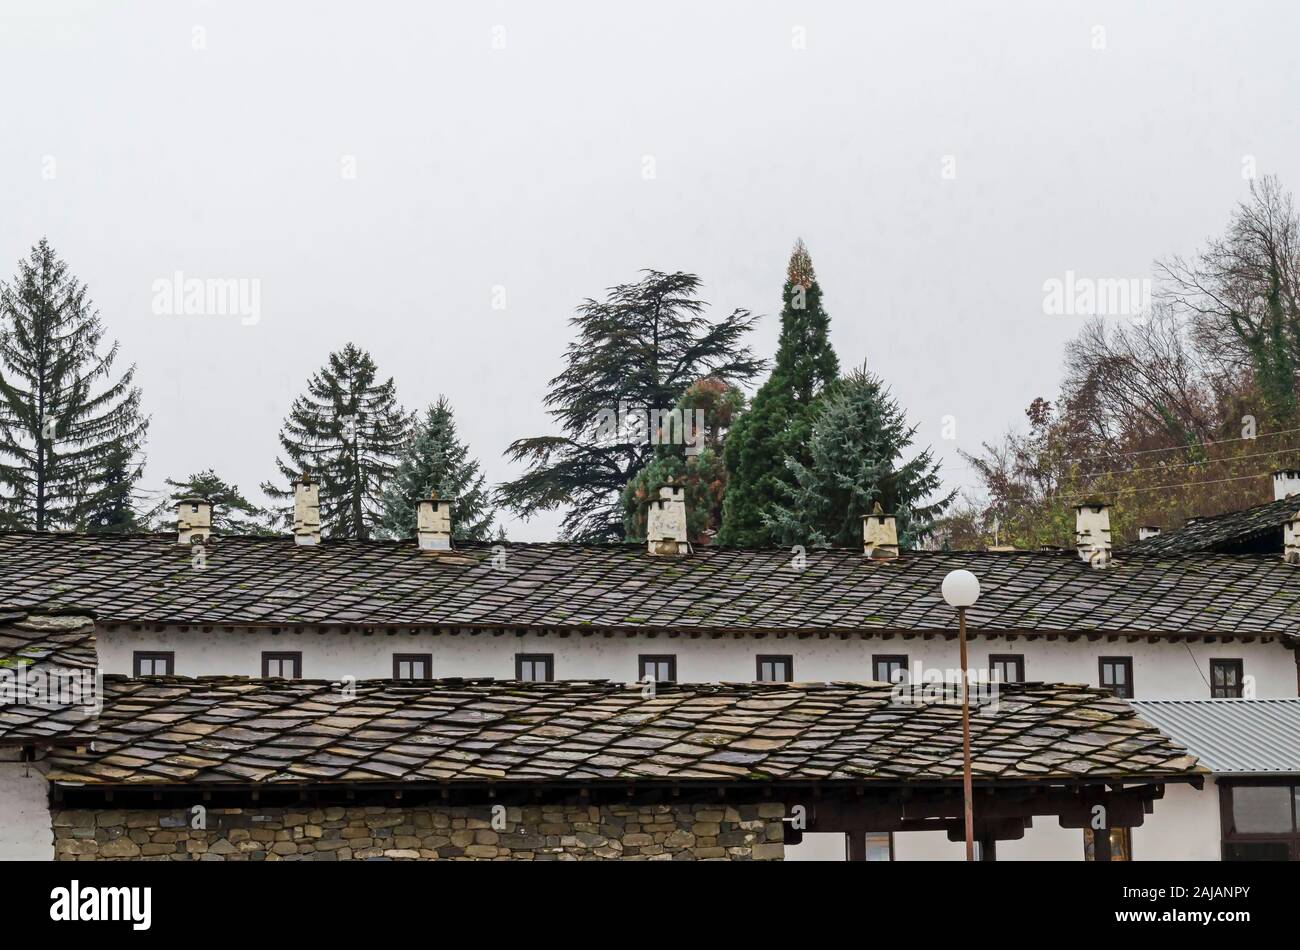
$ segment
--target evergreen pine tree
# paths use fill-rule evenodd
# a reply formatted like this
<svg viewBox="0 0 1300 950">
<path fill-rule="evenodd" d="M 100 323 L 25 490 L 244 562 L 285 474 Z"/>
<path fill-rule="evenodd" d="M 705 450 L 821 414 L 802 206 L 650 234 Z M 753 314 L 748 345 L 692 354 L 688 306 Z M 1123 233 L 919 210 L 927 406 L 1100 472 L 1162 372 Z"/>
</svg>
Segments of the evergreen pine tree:
<svg viewBox="0 0 1300 950">
<path fill-rule="evenodd" d="M 817 397 L 838 375 L 838 362 L 829 341 L 829 318 L 821 305 L 821 291 L 807 249 L 800 239 L 791 254 L 783 295 L 784 300 L 778 350 L 772 374 L 755 395 L 750 410 L 739 419 L 727 443 L 726 460 L 729 476 L 718 543 L 741 546 L 764 546 L 774 540 L 764 515 L 783 497 L 790 477 L 783 460 L 788 457 L 807 464 L 810 423 Z"/>
<path fill-rule="evenodd" d="M 463 541 L 486 541 L 492 536 L 493 510 L 478 459 L 470 459 L 468 447 L 459 441 L 452 408 L 448 400 L 440 395 L 437 402 L 427 407 L 424 418 L 416 423 L 410 444 L 403 454 L 383 493 L 383 529 L 390 538 L 401 539 L 412 537 L 416 530 L 416 499 L 432 497 L 455 499 L 452 508 L 453 539 Z"/>
<path fill-rule="evenodd" d="M 908 426 L 903 412 L 881 381 L 861 368 L 833 385 L 820 402 L 811 424 L 807 463 L 788 455 L 785 461 L 793 477 L 784 498 L 765 513 L 766 523 L 778 543 L 846 547 L 862 545 L 862 516 L 871 512 L 878 501 L 886 512 L 894 514 L 901 548 L 913 548 L 932 531 L 934 518 L 949 506 L 956 492 L 929 504 L 925 501 L 940 488 L 938 466 L 928 449 L 899 465 L 917 430 Z"/>
<path fill-rule="evenodd" d="M 81 285 L 43 237 L 20 266 L 12 284 L 0 287 L 0 502 L 10 525 L 41 531 L 62 528 L 129 530 L 133 518 L 128 515 L 140 469 L 138 460 L 149 421 L 140 415 L 140 390 L 133 385 L 134 365 L 115 378 L 111 369 L 119 350 L 116 342 L 100 353 L 104 327 Z"/>
<path fill-rule="evenodd" d="M 507 447 L 507 458 L 528 464 L 527 472 L 497 489 L 500 501 L 526 519 L 535 512 L 567 506 L 561 532 L 567 539 L 591 542 L 619 540 L 625 535 L 622 494 L 629 480 L 654 457 L 654 447 L 643 428 L 621 424 L 629 415 L 647 419 L 652 412 L 669 412 L 691 383 L 708 375 L 724 382 L 745 382 L 765 367 L 742 341 L 755 319 L 741 308 L 714 322 L 703 315 L 707 305 L 698 298 L 700 279 L 693 274 L 646 271 L 640 282 L 612 287 L 604 301 L 587 300 L 570 321 L 579 335 L 568 347 L 566 368 L 552 380 L 545 403 L 565 434 L 519 439 Z M 604 425 L 616 414 L 621 419 L 617 428 Z"/>
<path fill-rule="evenodd" d="M 274 513 L 255 504 L 242 495 L 237 485 L 225 481 L 211 468 L 180 479 L 167 478 L 163 482 L 169 490 L 165 499 L 149 512 L 150 523 L 157 529 L 168 530 L 174 527 L 176 515 L 176 503 L 185 498 L 196 497 L 204 498 L 212 504 L 212 531 L 219 536 L 256 535 L 275 535 Z"/>
<path fill-rule="evenodd" d="M 287 482 L 307 471 L 319 484 L 322 527 L 331 538 L 368 539 L 380 526 L 383 488 L 395 469 L 397 456 L 407 442 L 411 420 L 397 404 L 393 379 L 378 383 L 376 366 L 368 353 L 349 342 L 343 350 L 329 355 L 327 365 L 311 376 L 306 393 L 295 400 L 280 432 L 280 442 L 289 461 L 277 458 L 276 465 Z M 261 488 L 273 498 L 292 498 L 292 491 L 266 483 Z"/>
<path fill-rule="evenodd" d="M 111 449 L 105 459 L 97 493 L 83 499 L 79 506 L 80 514 L 77 529 L 92 533 L 119 534 L 136 532 L 143 528 L 137 510 L 140 495 L 135 486 L 142 473 L 142 465 L 137 464 L 125 446 L 118 444 Z"/>
</svg>

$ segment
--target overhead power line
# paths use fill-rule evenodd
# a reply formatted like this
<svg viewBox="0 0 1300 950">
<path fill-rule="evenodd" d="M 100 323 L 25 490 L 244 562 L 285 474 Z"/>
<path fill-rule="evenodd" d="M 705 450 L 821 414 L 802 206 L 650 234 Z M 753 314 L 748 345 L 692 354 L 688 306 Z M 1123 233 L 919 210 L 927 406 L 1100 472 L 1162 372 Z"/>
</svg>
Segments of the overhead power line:
<svg viewBox="0 0 1300 950">
<path fill-rule="evenodd" d="M 1300 451 L 1300 447 L 1285 447 L 1265 452 L 1221 458 L 1210 458 L 1188 462 L 1164 464 L 1144 468 L 1128 469 L 1120 471 L 1105 471 L 1083 474 L 1083 478 L 1095 478 L 1110 475 L 1121 475 L 1125 476 L 1145 472 L 1158 471 L 1202 465 L 1210 465 L 1227 462 L 1234 462 L 1247 459 L 1274 456 L 1281 452 Z"/>
<path fill-rule="evenodd" d="M 1199 442 L 1192 445 L 1173 446 L 1169 447 L 1113 453 L 1104 453 L 1099 457 L 1110 458 L 1122 458 L 1159 452 L 1186 451 L 1206 446 L 1225 444 L 1247 441 L 1256 441 L 1261 438 L 1277 436 L 1300 432 L 1300 427 L 1292 429 L 1266 433 L 1259 433 L 1253 437 L 1246 437 Z M 1060 462 L 1070 462 L 1091 461 L 1099 456 L 1079 456 L 1081 457 L 1062 458 Z"/>
<path fill-rule="evenodd" d="M 1099 493 L 1107 495 L 1122 495 L 1176 488 L 1208 485 L 1239 481 L 1249 479 L 1267 477 L 1269 473 L 1257 473 L 1249 475 L 1210 480 L 1202 480 L 1171 484 L 1152 486 L 1141 488 L 1111 490 Z M 1045 496 L 1048 500 L 1077 499 L 1090 497 L 1093 493 L 1089 492 L 1076 493 Z"/>
</svg>

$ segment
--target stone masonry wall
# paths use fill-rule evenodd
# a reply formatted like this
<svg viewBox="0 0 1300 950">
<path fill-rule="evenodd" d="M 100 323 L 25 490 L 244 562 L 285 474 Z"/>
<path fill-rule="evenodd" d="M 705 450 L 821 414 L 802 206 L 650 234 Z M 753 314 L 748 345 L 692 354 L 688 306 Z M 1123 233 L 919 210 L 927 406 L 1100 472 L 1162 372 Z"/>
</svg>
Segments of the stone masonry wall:
<svg viewBox="0 0 1300 950">
<path fill-rule="evenodd" d="M 778 860 L 783 859 L 782 803 L 741 805 L 570 805 L 504 806 L 504 828 L 494 831 L 491 807 L 441 807 L 432 805 L 300 808 L 206 808 L 206 830 L 194 829 L 189 810 L 144 810 L 54 809 L 55 860 L 316 860 Z"/>
</svg>

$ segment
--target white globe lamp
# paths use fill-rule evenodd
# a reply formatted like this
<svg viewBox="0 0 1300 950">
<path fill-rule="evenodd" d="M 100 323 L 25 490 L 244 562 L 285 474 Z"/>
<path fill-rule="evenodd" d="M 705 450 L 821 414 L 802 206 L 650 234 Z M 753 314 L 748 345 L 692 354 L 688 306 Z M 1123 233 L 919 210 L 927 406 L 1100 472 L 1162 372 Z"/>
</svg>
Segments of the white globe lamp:
<svg viewBox="0 0 1300 950">
<path fill-rule="evenodd" d="M 943 598 L 949 606 L 956 608 L 965 608 L 975 605 L 980 593 L 980 587 L 978 579 L 972 572 L 962 569 L 949 572 L 943 580 L 941 589 Z"/>
</svg>

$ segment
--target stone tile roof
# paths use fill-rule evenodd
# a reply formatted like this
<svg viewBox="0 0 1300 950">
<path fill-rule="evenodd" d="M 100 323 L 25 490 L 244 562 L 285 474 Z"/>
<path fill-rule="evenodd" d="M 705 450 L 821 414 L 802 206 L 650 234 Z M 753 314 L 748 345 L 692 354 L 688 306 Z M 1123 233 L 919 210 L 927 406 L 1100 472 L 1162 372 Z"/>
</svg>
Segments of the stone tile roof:
<svg viewBox="0 0 1300 950">
<path fill-rule="evenodd" d="M 192 567 L 191 554 L 168 535 L 120 537 L 0 533 L 0 603 L 92 610 L 101 622 L 251 625 L 417 626 L 442 628 L 653 629 L 672 632 L 769 631 L 813 634 L 898 630 L 952 632 L 954 615 L 939 595 L 942 578 L 953 568 L 968 568 L 979 576 L 983 593 L 968 615 L 971 625 L 986 632 L 1275 635 L 1300 633 L 1300 569 L 1276 556 L 1183 555 L 1118 557 L 1105 570 L 1094 570 L 1070 552 L 906 552 L 896 561 L 869 560 L 855 550 L 810 550 L 804 570 L 795 570 L 789 551 L 702 548 L 683 558 L 650 557 L 640 545 L 513 544 L 468 546 L 449 556 L 419 551 L 414 542 L 330 542 L 307 548 L 281 538 L 223 538 L 207 544 L 203 569 Z"/>
<path fill-rule="evenodd" d="M 954 702 L 891 703 L 891 687 L 880 683 L 661 685 L 653 698 L 643 697 L 642 686 L 601 681 L 537 683 L 453 679 L 417 684 L 362 680 L 350 698 L 324 681 L 257 680 L 238 677 L 107 679 L 105 707 L 92 749 L 52 753 L 49 776 L 55 783 L 122 786 L 206 784 L 269 785 L 475 783 L 836 782 L 950 782 L 961 778 L 960 706 Z M 1185 776 L 1200 772 L 1195 759 L 1105 690 L 1079 686 L 1016 684 L 1003 687 L 996 706 L 972 716 L 973 762 L 977 780 L 1081 780 Z"/>
<path fill-rule="evenodd" d="M 20 610 L 0 609 L 0 744 L 44 744 L 83 740 L 94 730 L 97 658 L 93 622 L 85 616 L 35 616 Z"/>
<path fill-rule="evenodd" d="M 1230 552 L 1245 550 L 1265 550 L 1280 557 L 1283 547 L 1283 526 L 1300 512 L 1300 497 L 1291 497 L 1248 508 L 1199 519 L 1178 529 L 1136 542 L 1121 552 L 1132 554 L 1179 554 L 1208 551 Z"/>
</svg>

